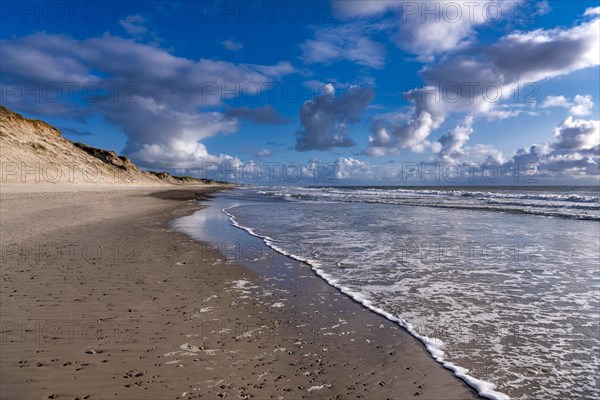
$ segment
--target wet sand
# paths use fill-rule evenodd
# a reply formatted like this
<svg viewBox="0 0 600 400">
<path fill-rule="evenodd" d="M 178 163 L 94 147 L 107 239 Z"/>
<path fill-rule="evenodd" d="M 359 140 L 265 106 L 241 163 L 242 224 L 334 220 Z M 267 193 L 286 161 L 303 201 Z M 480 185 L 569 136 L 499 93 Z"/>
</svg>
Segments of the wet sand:
<svg viewBox="0 0 600 400">
<path fill-rule="evenodd" d="M 227 261 L 211 246 L 170 230 L 169 221 L 199 209 L 198 201 L 216 188 L 160 190 L 156 188 L 119 189 L 33 192 L 3 188 L 0 207 L 2 255 L 0 303 L 1 331 L 0 398 L 134 399 L 219 398 L 278 398 L 455 399 L 476 398 L 474 392 L 429 357 L 422 345 L 397 326 L 361 307 L 306 271 L 303 282 L 283 282 L 277 279 L 267 286 L 259 273 Z"/>
</svg>

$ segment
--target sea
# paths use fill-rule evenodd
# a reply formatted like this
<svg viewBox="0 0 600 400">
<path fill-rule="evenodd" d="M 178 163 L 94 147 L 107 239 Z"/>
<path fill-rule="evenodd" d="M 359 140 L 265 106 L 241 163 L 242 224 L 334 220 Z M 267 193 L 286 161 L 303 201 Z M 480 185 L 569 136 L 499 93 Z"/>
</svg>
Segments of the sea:
<svg viewBox="0 0 600 400">
<path fill-rule="evenodd" d="M 600 188 L 595 187 L 333 187 L 269 186 L 265 187 L 243 187 L 220 194 L 212 202 L 225 222 L 242 234 L 257 238 L 274 251 L 306 264 L 326 282 L 372 311 L 400 325 L 422 342 L 432 357 L 485 397 L 493 399 L 587 399 L 600 397 Z M 194 225 L 187 224 L 185 230 L 195 230 Z"/>
</svg>

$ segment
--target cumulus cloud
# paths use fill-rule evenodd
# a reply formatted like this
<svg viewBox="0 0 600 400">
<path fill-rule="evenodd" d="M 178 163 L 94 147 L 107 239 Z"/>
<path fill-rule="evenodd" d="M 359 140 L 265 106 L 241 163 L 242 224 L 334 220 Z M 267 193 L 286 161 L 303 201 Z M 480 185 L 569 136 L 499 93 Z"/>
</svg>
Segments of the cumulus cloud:
<svg viewBox="0 0 600 400">
<path fill-rule="evenodd" d="M 337 0 L 335 4 L 342 19 L 368 17 L 380 15 L 390 11 L 396 15 L 396 43 L 403 49 L 416 55 L 419 60 L 426 61 L 431 61 L 436 55 L 466 47 L 474 41 L 476 34 L 475 30 L 478 26 L 495 23 L 515 15 L 515 9 L 522 0 L 484 0 L 475 2 L 466 0 L 437 0 L 433 2 L 417 2 L 410 0 L 355 1 Z M 547 3 L 541 1 L 536 15 L 546 13 L 548 9 Z"/>
<path fill-rule="evenodd" d="M 225 115 L 236 118 L 244 119 L 254 123 L 270 125 L 280 124 L 284 124 L 289 121 L 279 114 L 277 112 L 271 105 L 266 105 L 261 107 L 251 108 L 244 106 L 237 108 L 230 108 L 225 111 Z"/>
<path fill-rule="evenodd" d="M 498 149 L 491 145 L 481 144 L 476 144 L 469 146 L 464 147 L 464 154 L 462 158 L 465 162 L 474 161 L 481 161 L 487 163 L 501 164 L 505 162 L 505 158 L 503 153 Z"/>
<path fill-rule="evenodd" d="M 464 48 L 473 43 L 476 34 L 475 28 L 480 25 L 501 21 L 503 15 L 508 15 L 510 7 L 514 7 L 515 0 L 485 0 L 476 2 L 448 0 L 438 0 L 430 3 L 405 2 L 399 26 L 397 42 L 400 47 L 417 55 L 420 60 L 431 61 L 437 54 Z"/>
<path fill-rule="evenodd" d="M 25 82 L 29 83 L 68 82 L 74 82 L 84 85 L 99 82 L 100 78 L 92 74 L 89 67 L 74 54 L 79 42 L 66 36 L 38 33 L 28 36 L 15 39 L 9 39 L 0 41 L 2 48 L 2 57 L 0 57 L 0 67 L 5 81 Z"/>
<path fill-rule="evenodd" d="M 567 177 L 600 176 L 600 120 L 585 120 L 575 119 L 570 116 L 559 124 L 554 131 L 554 141 L 542 144 L 535 144 L 527 148 L 519 149 L 505 167 L 516 169 L 523 171 L 535 166 L 540 176 Z"/>
<path fill-rule="evenodd" d="M 196 112 L 192 110 L 180 110 L 168 105 L 158 103 L 154 99 L 139 97 L 136 102 L 128 103 L 115 103 L 110 100 L 104 100 L 98 104 L 99 109 L 105 114 L 108 120 L 118 126 L 122 127 L 128 138 L 124 153 L 145 166 L 155 168 L 193 168 L 205 162 L 214 162 L 223 157 L 212 157 L 200 141 L 218 134 L 228 134 L 237 131 L 237 121 L 217 112 Z"/>
<path fill-rule="evenodd" d="M 284 62 L 272 65 L 239 64 L 203 59 L 196 61 L 174 55 L 161 48 L 106 34 L 99 38 L 76 40 L 66 36 L 38 33 L 33 35 L 0 41 L 4 53 L 0 61 L 0 70 L 4 78 L 15 82 L 65 85 L 70 84 L 77 92 L 86 85 L 96 85 L 98 92 L 81 113 L 100 113 L 110 121 L 123 129 L 128 139 L 124 153 L 145 166 L 190 168 L 205 161 L 221 160 L 228 162 L 234 158 L 226 156 L 211 156 L 199 141 L 215 135 L 233 133 L 237 128 L 237 119 L 233 116 L 218 112 L 201 111 L 204 106 L 221 106 L 228 95 L 242 92 L 249 85 L 259 90 L 295 70 L 291 64 Z M 240 111 L 245 117 L 264 118 L 274 116 L 268 109 Z M 72 108 L 77 105 L 71 101 Z"/>
<path fill-rule="evenodd" d="M 381 44 L 374 41 L 369 36 L 382 29 L 381 25 L 372 24 L 368 25 L 361 22 L 357 22 L 336 26 L 320 27 L 316 29 L 315 34 L 313 39 L 308 40 L 301 44 L 302 56 L 303 60 L 308 63 L 317 63 L 330 64 L 334 62 L 347 61 L 355 63 L 359 65 L 374 68 L 383 68 L 385 63 L 385 47 Z"/>
<path fill-rule="evenodd" d="M 547 142 L 519 149 L 506 161 L 502 152 L 492 146 L 479 144 L 470 146 L 466 145 L 473 132 L 473 119 L 468 117 L 439 140 L 442 147 L 438 155 L 441 163 L 462 163 L 469 162 L 475 170 L 481 172 L 481 166 L 491 162 L 502 170 L 505 176 L 516 174 L 522 179 L 575 178 L 600 177 L 600 120 L 580 120 L 570 116 L 555 126 L 553 139 Z M 343 171 L 340 176 L 346 179 L 397 179 L 401 171 L 401 164 L 378 165 L 366 163 L 362 164 L 340 160 L 339 164 Z"/>
<path fill-rule="evenodd" d="M 544 100 L 541 105 L 541 108 L 546 108 L 557 107 L 568 108 L 572 105 L 571 104 L 567 99 L 566 97 L 561 95 L 562 96 L 547 96 Z"/>
<path fill-rule="evenodd" d="M 467 116 L 463 121 L 445 135 L 446 139 L 439 140 L 442 145 L 439 160 L 432 159 L 427 163 L 431 168 L 435 165 L 460 162 L 461 167 L 468 162 L 475 171 L 475 176 L 482 174 L 482 166 L 491 162 L 503 171 L 502 176 L 512 176 L 513 170 L 519 170 L 521 179 L 526 175 L 533 179 L 556 178 L 587 178 L 600 176 L 600 120 L 582 120 L 569 117 L 558 124 L 554 130 L 554 138 L 550 141 L 517 150 L 507 162 L 503 154 L 492 146 L 480 144 L 469 146 L 465 145 L 473 131 L 473 119 Z M 316 171 L 320 171 L 320 178 L 328 177 L 338 183 L 361 182 L 399 182 L 406 172 L 404 162 L 390 162 L 383 164 L 375 164 L 352 157 L 341 157 L 330 163 L 324 163 L 316 158 L 300 166 L 304 178 L 314 177 Z M 528 176 L 534 170 L 538 171 L 534 175 Z"/>
<path fill-rule="evenodd" d="M 428 149 L 436 152 L 440 151 L 440 147 L 438 143 L 428 141 L 427 138 L 431 131 L 438 128 L 442 121 L 438 118 L 426 111 L 416 114 L 405 124 L 387 126 L 385 120 L 381 119 L 377 119 L 373 125 L 371 130 L 372 134 L 369 137 L 369 146 L 365 152 L 367 155 L 376 157 L 383 156 L 387 154 L 397 154 L 404 149 L 408 149 L 419 154 Z"/>
<path fill-rule="evenodd" d="M 421 70 L 421 74 L 426 83 L 425 87 L 409 91 L 404 95 L 412 104 L 415 113 L 405 125 L 393 125 L 386 127 L 387 135 L 371 135 L 367 154 L 376 156 L 394 153 L 407 148 L 417 152 L 430 145 L 427 139 L 430 133 L 441 125 L 449 114 L 458 112 L 484 116 L 494 112 L 499 102 L 514 94 L 515 87 L 523 88 L 536 82 L 600 64 L 600 19 L 594 19 L 569 29 L 536 30 L 529 32 L 514 32 L 500 39 L 497 43 L 477 49 L 477 54 L 473 51 L 460 53 L 455 56 L 446 58 Z M 584 112 L 586 101 L 580 97 L 580 107 L 578 112 Z"/>
<path fill-rule="evenodd" d="M 576 95 L 572 101 L 563 96 L 547 96 L 541 104 L 541 108 L 551 108 L 556 107 L 568 109 L 570 113 L 575 116 L 585 116 L 590 114 L 592 109 L 594 105 L 591 95 Z"/>
<path fill-rule="evenodd" d="M 368 162 L 358 160 L 351 157 L 341 157 L 334 162 L 335 166 L 335 177 L 338 179 L 344 179 L 360 177 L 364 177 L 366 173 L 368 173 L 370 169 L 370 166 Z"/>
<path fill-rule="evenodd" d="M 441 149 L 439 153 L 440 157 L 446 161 L 453 161 L 457 158 L 464 156 L 464 151 L 463 147 L 468 140 L 473 132 L 473 116 L 469 116 L 464 119 L 463 125 L 459 125 L 440 138 Z"/>
<path fill-rule="evenodd" d="M 600 16 L 600 5 L 599 7 L 587 8 L 584 13 L 584 16 Z"/>
<path fill-rule="evenodd" d="M 295 68 L 287 61 L 272 65 L 235 64 L 230 62 L 201 59 L 197 61 L 175 56 L 160 48 L 109 35 L 79 41 L 65 36 L 39 33 L 29 36 L 1 41 L 4 56 L 0 59 L 0 68 L 7 78 L 28 82 L 46 83 L 51 82 L 60 84 L 72 82 L 81 86 L 92 83 L 104 83 L 106 89 L 116 82 L 135 84 L 137 95 L 152 98 L 162 103 L 200 105 L 218 105 L 233 92 L 240 92 L 249 88 L 262 88 L 285 75 L 295 72 Z"/>
<path fill-rule="evenodd" d="M 570 113 L 576 116 L 585 116 L 590 114 L 594 104 L 590 95 L 583 96 L 579 95 L 576 95 L 573 101 L 573 105 L 570 108 Z"/>
<path fill-rule="evenodd" d="M 303 104 L 300 113 L 300 119 L 304 129 L 296 133 L 296 150 L 300 151 L 317 150 L 329 150 L 335 147 L 349 147 L 355 144 L 348 135 L 348 127 L 358 122 L 362 113 L 370 102 L 374 99 L 374 91 L 370 88 L 351 87 L 337 98 L 333 85 L 326 85 L 322 94 Z"/>
<path fill-rule="evenodd" d="M 556 149 L 573 150 L 590 150 L 600 146 L 600 136 L 599 121 L 589 120 L 575 120 L 570 116 L 557 127 L 555 129 L 555 139 L 554 144 Z"/>
<path fill-rule="evenodd" d="M 334 184 L 343 181 L 349 182 L 358 180 L 367 181 L 379 181 L 385 178 L 390 178 L 384 173 L 388 170 L 376 165 L 372 165 L 368 162 L 359 160 L 352 157 L 340 157 L 331 162 L 325 162 L 315 158 L 300 166 L 303 178 L 312 178 L 312 183 Z"/>
</svg>

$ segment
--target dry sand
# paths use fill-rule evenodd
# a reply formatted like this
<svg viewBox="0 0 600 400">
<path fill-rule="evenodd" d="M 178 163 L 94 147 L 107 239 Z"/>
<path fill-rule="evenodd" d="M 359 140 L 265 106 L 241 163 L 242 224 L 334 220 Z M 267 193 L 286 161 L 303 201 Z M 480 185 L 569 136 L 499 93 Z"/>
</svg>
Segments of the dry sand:
<svg viewBox="0 0 600 400">
<path fill-rule="evenodd" d="M 0 301 L 1 332 L 0 351 L 0 399 L 78 399 L 275 398 L 455 399 L 476 398 L 474 392 L 431 359 L 422 345 L 394 324 L 370 312 L 316 278 L 306 289 L 306 296 L 319 300 L 312 303 L 293 295 L 281 301 L 286 307 L 267 307 L 251 291 L 260 277 L 246 269 L 223 261 L 216 251 L 168 228 L 167 221 L 199 209 L 196 199 L 215 188 L 187 188 L 151 195 L 158 188 L 110 189 L 91 191 L 25 189 L 3 185 L 0 204 L 2 257 Z M 341 328 L 330 327 L 330 336 L 319 332 L 335 319 Z M 309 306 L 313 312 L 301 325 L 298 318 Z"/>
</svg>

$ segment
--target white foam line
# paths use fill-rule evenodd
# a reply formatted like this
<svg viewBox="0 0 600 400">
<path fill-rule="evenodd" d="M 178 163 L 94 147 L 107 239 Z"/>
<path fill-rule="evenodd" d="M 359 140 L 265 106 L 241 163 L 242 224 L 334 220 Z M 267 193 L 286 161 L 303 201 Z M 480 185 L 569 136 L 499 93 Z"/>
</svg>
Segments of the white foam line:
<svg viewBox="0 0 600 400">
<path fill-rule="evenodd" d="M 434 338 L 430 338 L 424 335 L 419 334 L 412 325 L 399 316 L 395 316 L 388 312 L 374 305 L 361 294 L 343 286 L 334 278 L 320 269 L 319 264 L 315 261 L 292 254 L 284 250 L 273 244 L 274 240 L 266 236 L 262 236 L 258 234 L 251 228 L 240 225 L 232 214 L 227 211 L 234 207 L 222 209 L 222 212 L 228 216 L 232 225 L 247 232 L 251 235 L 261 239 L 267 246 L 284 255 L 301 262 L 308 264 L 314 272 L 328 283 L 342 292 L 368 309 L 399 325 L 408 331 L 412 336 L 421 341 L 434 360 L 453 373 L 458 378 L 477 391 L 480 396 L 494 400 L 508 400 L 511 398 L 505 394 L 495 390 L 497 386 L 491 382 L 478 379 L 468 374 L 469 370 L 444 359 L 445 354 L 443 350 L 444 344 L 441 340 Z"/>
</svg>

